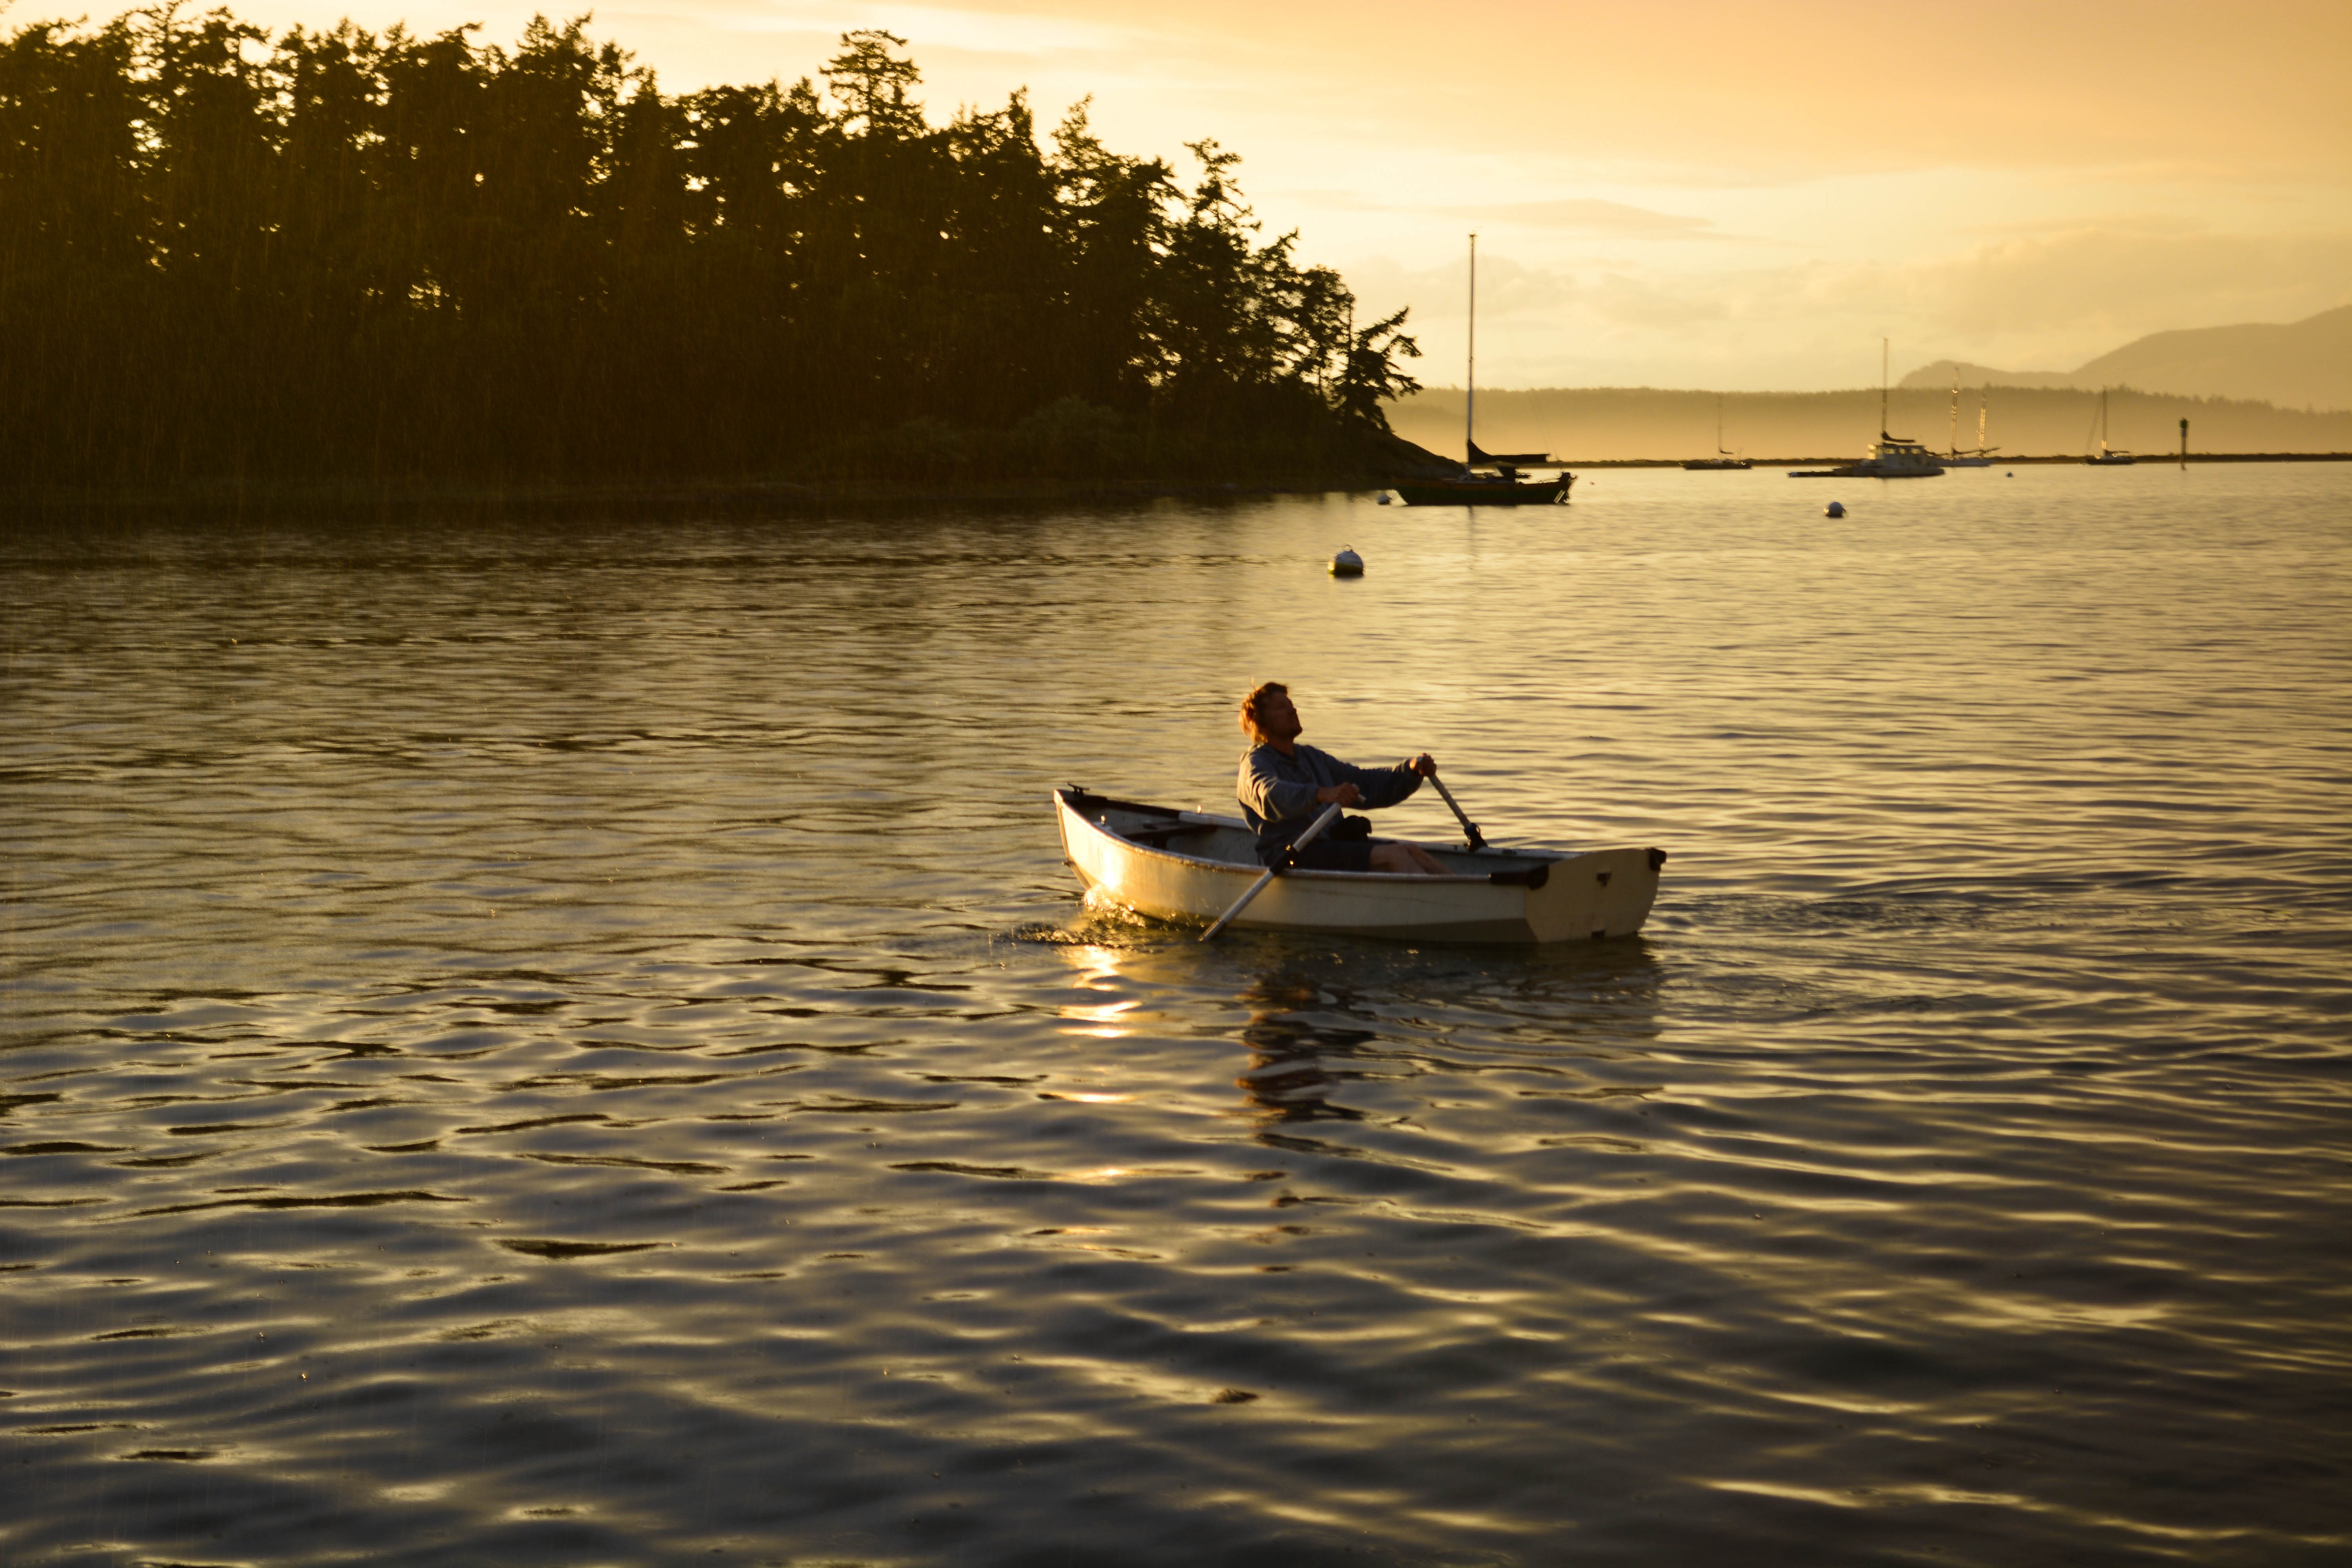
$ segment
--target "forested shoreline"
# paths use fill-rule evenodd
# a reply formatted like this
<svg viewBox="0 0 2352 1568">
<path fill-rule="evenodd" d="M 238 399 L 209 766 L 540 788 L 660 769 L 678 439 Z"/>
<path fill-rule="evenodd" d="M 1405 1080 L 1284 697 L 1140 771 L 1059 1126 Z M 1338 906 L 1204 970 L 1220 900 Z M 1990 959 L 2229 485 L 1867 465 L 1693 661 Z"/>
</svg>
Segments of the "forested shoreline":
<svg viewBox="0 0 2352 1568">
<path fill-rule="evenodd" d="M 1103 146 L 1080 104 L 1042 136 L 1024 97 L 933 126 L 913 95 L 920 75 L 893 34 L 852 32 L 814 79 L 668 94 L 617 45 L 539 17 L 511 49 L 449 34 L 295 29 L 274 40 L 224 9 L 192 16 L 172 6 L 94 26 L 37 21 L 0 42 L 0 447 L 11 486 L 156 486 L 236 481 L 593 481 L 754 476 L 971 480 L 1138 477 L 1254 479 L 1367 471 L 1391 446 L 1381 405 L 1414 388 L 1402 313 L 1360 323 L 1339 275 L 1297 260 L 1295 234 L 1265 239 L 1234 180 L 1236 156 L 1207 140 L 1189 145 L 1190 171 Z"/>
</svg>

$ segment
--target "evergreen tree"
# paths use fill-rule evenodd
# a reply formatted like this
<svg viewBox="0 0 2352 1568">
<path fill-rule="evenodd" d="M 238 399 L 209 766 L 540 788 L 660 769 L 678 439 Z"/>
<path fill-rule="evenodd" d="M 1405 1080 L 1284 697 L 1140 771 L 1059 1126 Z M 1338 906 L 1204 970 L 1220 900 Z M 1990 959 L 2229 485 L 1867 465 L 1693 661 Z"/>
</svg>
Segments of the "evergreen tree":
<svg viewBox="0 0 2352 1568">
<path fill-rule="evenodd" d="M 1197 177 L 1104 147 L 1080 102 L 1042 140 L 1026 95 L 930 124 L 904 39 L 873 28 L 849 33 L 815 78 L 668 95 L 616 45 L 537 16 L 509 50 L 451 33 L 293 28 L 274 42 L 250 23 L 171 1 L 98 26 L 39 21 L 0 41 L 0 456 L 17 482 L 165 483 L 226 476 L 588 476 L 899 466 L 932 472 L 1247 471 L 1345 458 L 1350 430 L 1385 428 L 1380 403 L 1415 384 L 1397 365 L 1417 352 L 1397 316 L 1351 333 L 1352 298 L 1336 272 L 1298 263 L 1295 233 L 1265 242 L 1236 181 L 1239 157 L 1207 140 L 1190 144 Z"/>
</svg>

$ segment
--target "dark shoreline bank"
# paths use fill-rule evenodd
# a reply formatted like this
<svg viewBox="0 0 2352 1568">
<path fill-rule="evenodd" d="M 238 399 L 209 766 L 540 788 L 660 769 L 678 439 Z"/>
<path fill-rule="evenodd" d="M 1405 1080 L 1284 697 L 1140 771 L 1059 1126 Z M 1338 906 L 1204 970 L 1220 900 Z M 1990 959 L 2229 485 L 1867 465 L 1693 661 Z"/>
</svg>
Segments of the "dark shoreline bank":
<svg viewBox="0 0 2352 1568">
<path fill-rule="evenodd" d="M 667 479 L 637 482 L 519 483 L 441 481 L 376 485 L 359 482 L 206 483 L 168 488 L 49 487 L 0 490 L 0 518 L 28 513 L 142 513 L 185 510 L 259 515 L 300 511 L 403 513 L 429 509 L 716 510 L 791 511 L 948 504 L 1034 505 L 1076 501 L 1129 501 L 1383 489 L 1396 481 L 1386 477 L 1360 474 L 1271 479 L 1223 483 L 1134 479 L 954 482 Z"/>
<path fill-rule="evenodd" d="M 2309 462 L 2352 461 L 2352 452 L 2308 453 L 2192 453 L 2188 454 L 2188 463 Z M 1683 459 L 1614 459 L 1569 463 L 1571 469 L 1680 468 L 1685 465 Z M 1853 455 L 1836 457 L 1759 458 L 1747 459 L 1754 469 L 1844 464 L 1857 460 Z M 2086 459 L 2080 455 L 1997 457 L 1993 467 L 2083 465 Z M 2137 466 L 2179 465 L 2182 460 L 2179 452 L 2137 454 Z"/>
<path fill-rule="evenodd" d="M 176 487 L 22 487 L 0 491 L 0 519 L 20 514 L 138 513 L 190 510 L 244 515 L 296 511 L 406 512 L 428 509 L 541 510 L 621 509 L 663 511 L 704 510 L 786 511 L 956 504 L 1040 505 L 1070 502 L 1146 502 L 1160 500 L 1213 500 L 1251 495 L 1383 490 L 1400 482 L 1394 474 L 1356 473 L 1265 478 L 1228 483 L 1146 479 L 1018 480 L 954 483 L 884 480 L 681 479 L 592 483 L 423 481 L 386 484 L 349 481 L 207 482 Z M 2189 464 L 2352 462 L 2352 453 L 2189 454 Z M 1565 464 L 1570 471 L 1681 468 L 1675 459 L 1605 459 Z M 1752 458 L 1753 471 L 1842 463 L 1850 458 Z M 1998 459 L 1996 467 L 2081 465 L 2080 456 L 2030 456 Z M 2177 465 L 2176 455 L 2143 455 L 2139 466 Z"/>
<path fill-rule="evenodd" d="M 1418 477 L 1453 475 L 1458 464 L 1386 430 L 1364 428 L 1348 432 L 1341 448 L 1246 452 L 1225 470 L 1241 478 L 1209 479 L 1193 465 L 1152 476 L 951 475 L 879 478 L 818 458 L 799 468 L 797 478 L 775 471 L 761 476 L 564 479 L 445 477 L 311 479 L 222 476 L 163 485 L 54 484 L 0 487 L 0 519 L 22 513 L 146 513 L 175 510 L 262 515 L 306 510 L 354 514 L 413 512 L 421 510 L 574 510 L 599 507 L 661 512 L 689 510 L 784 511 L 954 504 L 1030 506 L 1081 501 L 1144 502 L 1163 499 L 1380 489 Z"/>
</svg>

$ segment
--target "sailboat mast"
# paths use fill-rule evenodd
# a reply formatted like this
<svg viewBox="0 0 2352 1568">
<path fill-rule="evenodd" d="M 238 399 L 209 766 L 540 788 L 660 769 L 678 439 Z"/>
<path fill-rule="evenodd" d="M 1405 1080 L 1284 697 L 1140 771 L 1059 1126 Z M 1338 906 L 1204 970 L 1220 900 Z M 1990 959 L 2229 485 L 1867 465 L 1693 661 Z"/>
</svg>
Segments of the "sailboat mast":
<svg viewBox="0 0 2352 1568">
<path fill-rule="evenodd" d="M 1465 375 L 1465 466 L 1472 460 L 1471 453 L 1475 446 L 1475 286 L 1476 257 L 1476 235 L 1474 231 L 1469 237 L 1468 325 L 1468 348 Z"/>
<path fill-rule="evenodd" d="M 1952 455 L 1957 456 L 1957 423 L 1959 392 L 1958 372 L 1956 367 L 1950 404 L 1949 430 L 1948 434 L 1948 447 Z"/>
<path fill-rule="evenodd" d="M 1882 338 L 1882 387 L 1881 437 L 1886 439 L 1888 412 L 1887 389 L 1889 368 L 1889 339 Z"/>
</svg>

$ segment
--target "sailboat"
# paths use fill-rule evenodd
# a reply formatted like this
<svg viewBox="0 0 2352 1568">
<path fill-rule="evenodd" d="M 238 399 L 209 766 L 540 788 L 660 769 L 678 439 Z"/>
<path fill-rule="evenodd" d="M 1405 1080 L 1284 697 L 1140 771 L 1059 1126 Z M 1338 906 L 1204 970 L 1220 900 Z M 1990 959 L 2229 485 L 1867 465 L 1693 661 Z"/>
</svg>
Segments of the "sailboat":
<svg viewBox="0 0 2352 1568">
<path fill-rule="evenodd" d="M 1938 460 L 1946 468 L 1990 468 L 1993 461 L 1984 442 L 1986 416 L 1984 395 L 1980 388 L 1978 446 L 1972 454 L 1962 455 L 1957 447 L 1957 423 L 1959 397 L 1958 375 L 1956 370 L 1951 401 L 1951 426 L 1948 440 L 1948 451 Z"/>
<path fill-rule="evenodd" d="M 2136 458 L 2129 451 L 2111 448 L 2108 439 L 2108 389 L 2103 387 L 2100 394 L 2099 424 L 2099 449 L 2096 455 L 2086 457 L 2085 461 L 2092 466 L 2130 466 L 2136 464 Z"/>
<path fill-rule="evenodd" d="M 1749 461 L 1733 455 L 1721 446 L 1723 397 L 1718 395 L 1717 455 L 1713 458 L 1685 460 L 1681 466 L 1687 470 L 1748 470 L 1752 466 Z"/>
<path fill-rule="evenodd" d="M 1409 504 L 1417 506 L 1553 504 L 1566 502 L 1576 477 L 1560 468 L 1557 479 L 1543 481 L 1522 479 L 1521 470 L 1527 467 L 1559 468 L 1557 460 L 1544 453 L 1490 455 L 1480 448 L 1475 441 L 1475 233 L 1469 237 L 1469 330 L 1465 409 L 1465 461 L 1460 477 L 1400 481 L 1393 489 Z"/>
<path fill-rule="evenodd" d="M 1940 476 L 1946 469 L 1919 441 L 1888 435 L 1888 342 L 1883 338 L 1880 437 L 1868 449 L 1863 460 L 1830 469 L 1790 470 L 1788 477 L 1865 477 L 1885 479 Z"/>
</svg>

